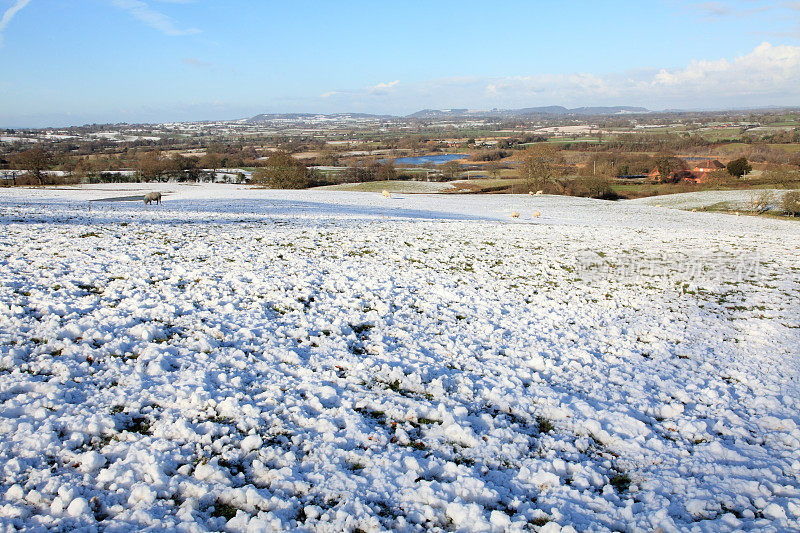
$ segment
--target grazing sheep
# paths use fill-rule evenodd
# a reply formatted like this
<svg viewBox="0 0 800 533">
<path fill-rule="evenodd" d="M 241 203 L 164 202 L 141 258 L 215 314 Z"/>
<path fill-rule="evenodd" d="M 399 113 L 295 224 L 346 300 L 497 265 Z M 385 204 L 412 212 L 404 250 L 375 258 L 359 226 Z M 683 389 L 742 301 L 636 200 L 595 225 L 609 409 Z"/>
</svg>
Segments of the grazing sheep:
<svg viewBox="0 0 800 533">
<path fill-rule="evenodd" d="M 149 192 L 144 197 L 144 202 L 147 206 L 153 202 L 156 202 L 157 205 L 161 205 L 162 195 L 160 192 Z"/>
<path fill-rule="evenodd" d="M 533 213 L 532 218 L 537 218 L 541 216 L 541 213 L 537 211 Z"/>
<path fill-rule="evenodd" d="M 512 212 L 511 215 L 512 218 L 519 218 L 520 214 L 517 212 Z"/>
<path fill-rule="evenodd" d="M 391 194 L 387 190 L 383 190 L 382 193 L 385 198 L 391 198 Z"/>
<path fill-rule="evenodd" d="M 536 191 L 535 195 L 543 195 L 543 190 L 539 190 L 537 191 Z"/>
</svg>

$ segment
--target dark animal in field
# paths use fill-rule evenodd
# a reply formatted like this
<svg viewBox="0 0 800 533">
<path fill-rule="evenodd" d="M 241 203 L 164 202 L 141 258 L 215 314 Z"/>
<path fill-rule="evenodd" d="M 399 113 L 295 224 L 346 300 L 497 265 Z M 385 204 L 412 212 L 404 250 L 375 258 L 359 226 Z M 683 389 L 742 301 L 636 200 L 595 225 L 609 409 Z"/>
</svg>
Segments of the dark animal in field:
<svg viewBox="0 0 800 533">
<path fill-rule="evenodd" d="M 162 200 L 162 194 L 159 192 L 150 192 L 144 196 L 144 203 L 148 205 L 155 201 L 157 205 L 160 205 Z"/>
</svg>

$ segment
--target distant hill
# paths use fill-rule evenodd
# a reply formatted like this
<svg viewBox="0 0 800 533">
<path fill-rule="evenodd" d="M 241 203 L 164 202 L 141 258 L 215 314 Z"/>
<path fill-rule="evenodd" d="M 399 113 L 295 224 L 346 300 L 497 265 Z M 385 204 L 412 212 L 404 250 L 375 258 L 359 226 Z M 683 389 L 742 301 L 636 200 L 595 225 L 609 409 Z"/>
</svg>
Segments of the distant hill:
<svg viewBox="0 0 800 533">
<path fill-rule="evenodd" d="M 260 114 L 248 119 L 247 122 L 256 123 L 277 120 L 361 119 L 385 119 L 400 118 L 429 120 L 451 118 L 509 117 L 538 116 L 563 116 L 570 115 L 601 116 L 627 114 L 650 113 L 648 109 L 642 107 L 622 106 L 598 107 L 580 107 L 571 109 L 561 106 L 544 106 L 516 109 L 469 110 L 465 108 L 453 109 L 426 109 L 401 117 L 363 113 L 339 113 L 333 114 L 299 113 Z"/>
<path fill-rule="evenodd" d="M 589 116 L 646 113 L 650 113 L 648 109 L 642 107 L 622 106 L 598 107 L 582 107 L 571 109 L 561 106 L 543 106 L 518 109 L 471 110 L 463 109 L 433 110 L 425 109 L 409 115 L 405 118 L 418 119 L 427 119 L 469 117 L 509 117 L 539 115 L 563 116 L 568 115 L 585 115 Z"/>
<path fill-rule="evenodd" d="M 569 113 L 579 115 L 607 115 L 626 114 L 651 113 L 648 109 L 642 107 L 622 106 L 612 106 L 610 107 L 582 107 L 569 110 Z"/>
<path fill-rule="evenodd" d="M 342 113 L 330 114 L 308 113 L 284 113 L 280 114 L 260 114 L 246 120 L 252 123 L 264 122 L 274 120 L 285 120 L 318 119 L 322 118 L 333 119 L 352 119 L 365 118 L 369 119 L 394 118 L 388 115 L 378 115 L 363 113 Z"/>
<path fill-rule="evenodd" d="M 441 110 L 425 109 L 406 116 L 406 118 L 441 118 L 463 116 L 476 113 L 480 114 L 485 112 L 477 111 L 470 112 L 468 109 L 453 109 Z"/>
</svg>

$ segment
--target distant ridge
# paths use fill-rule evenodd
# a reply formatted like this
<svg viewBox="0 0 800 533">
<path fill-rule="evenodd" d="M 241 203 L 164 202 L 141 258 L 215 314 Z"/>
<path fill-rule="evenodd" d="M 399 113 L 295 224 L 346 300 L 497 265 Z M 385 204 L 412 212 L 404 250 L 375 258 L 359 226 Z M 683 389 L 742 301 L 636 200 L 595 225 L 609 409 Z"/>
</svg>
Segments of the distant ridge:
<svg viewBox="0 0 800 533">
<path fill-rule="evenodd" d="M 543 106 L 517 109 L 472 110 L 464 108 L 452 109 L 425 109 L 402 117 L 391 115 L 381 115 L 365 113 L 336 113 L 332 114 L 312 113 L 290 113 L 260 114 L 246 120 L 247 122 L 256 123 L 277 120 L 309 120 L 332 119 L 395 119 L 399 118 L 414 119 L 419 119 L 474 118 L 488 117 L 501 118 L 508 118 L 530 116 L 566 116 L 570 115 L 599 116 L 652 113 L 647 109 L 642 107 L 624 106 L 607 106 L 568 108 L 561 106 Z"/>
<path fill-rule="evenodd" d="M 321 118 L 336 119 L 345 119 L 370 118 L 374 119 L 387 118 L 396 118 L 389 115 L 379 115 L 364 113 L 338 113 L 332 114 L 310 113 L 281 113 L 279 114 L 260 114 L 246 120 L 249 122 L 257 123 L 272 120 L 282 120 L 317 119 Z"/>
<path fill-rule="evenodd" d="M 624 106 L 594 107 L 582 107 L 570 109 L 562 106 L 544 106 L 509 110 L 497 109 L 487 111 L 460 109 L 438 110 L 425 109 L 409 115 L 405 118 L 420 119 L 451 118 L 460 117 L 509 117 L 539 115 L 543 116 L 586 115 L 596 116 L 601 115 L 637 114 L 650 113 L 648 109 L 641 107 Z"/>
</svg>

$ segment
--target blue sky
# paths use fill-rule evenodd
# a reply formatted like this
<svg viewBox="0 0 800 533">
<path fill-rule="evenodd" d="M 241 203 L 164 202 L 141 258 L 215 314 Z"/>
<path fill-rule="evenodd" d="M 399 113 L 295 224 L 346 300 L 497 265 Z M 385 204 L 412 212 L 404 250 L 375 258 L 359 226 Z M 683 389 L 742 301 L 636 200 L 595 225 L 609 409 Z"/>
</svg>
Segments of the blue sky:
<svg viewBox="0 0 800 533">
<path fill-rule="evenodd" d="M 732 2 L 576 1 L 571 3 L 508 0 L 501 3 L 463 1 L 354 1 L 90 0 L 0 0 L 0 127 L 53 126 L 94 122 L 138 122 L 242 118 L 263 112 L 364 112 L 405 114 L 424 108 L 512 108 L 545 105 L 639 105 L 654 109 L 800 105 L 800 2 L 747 0 Z"/>
</svg>

